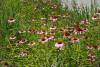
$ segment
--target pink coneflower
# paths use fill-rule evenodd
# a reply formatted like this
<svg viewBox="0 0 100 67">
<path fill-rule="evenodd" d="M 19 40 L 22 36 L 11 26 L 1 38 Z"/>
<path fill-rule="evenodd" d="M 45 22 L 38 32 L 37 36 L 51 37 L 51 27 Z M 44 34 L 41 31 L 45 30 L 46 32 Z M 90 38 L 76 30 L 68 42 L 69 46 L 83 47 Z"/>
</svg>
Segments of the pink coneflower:
<svg viewBox="0 0 100 67">
<path fill-rule="evenodd" d="M 11 40 L 15 40 L 16 38 L 16 36 L 14 35 L 12 35 L 8 38 Z"/>
<path fill-rule="evenodd" d="M 13 18 L 9 18 L 8 21 L 9 24 L 11 24 L 15 22 L 15 19 Z"/>
<path fill-rule="evenodd" d="M 63 48 L 64 44 L 62 41 L 58 41 L 55 45 L 56 48 L 61 49 Z"/>
<path fill-rule="evenodd" d="M 99 16 L 97 14 L 93 16 L 92 19 L 93 20 L 98 20 L 99 18 Z"/>
<path fill-rule="evenodd" d="M 50 16 L 50 20 L 54 22 L 56 22 L 58 20 L 58 16 Z"/>
<path fill-rule="evenodd" d="M 78 27 L 78 29 L 77 27 L 74 31 L 75 34 L 80 34 L 84 33 L 85 30 L 82 29 Z"/>
<path fill-rule="evenodd" d="M 78 38 L 71 38 L 71 42 L 74 43 L 79 43 L 80 41 L 80 39 Z"/>
<path fill-rule="evenodd" d="M 63 37 L 66 38 L 70 38 L 71 37 L 69 32 L 66 31 L 66 33 L 65 31 Z"/>
<path fill-rule="evenodd" d="M 19 44 L 23 44 L 27 42 L 27 40 L 23 38 L 21 39 L 16 43 Z"/>
<path fill-rule="evenodd" d="M 87 25 L 89 24 L 89 22 L 86 18 L 84 21 L 83 19 L 80 23 L 80 24 Z"/>
<path fill-rule="evenodd" d="M 47 37 L 42 37 L 40 40 L 41 43 L 43 44 L 47 42 L 48 42 L 48 41 Z"/>
</svg>

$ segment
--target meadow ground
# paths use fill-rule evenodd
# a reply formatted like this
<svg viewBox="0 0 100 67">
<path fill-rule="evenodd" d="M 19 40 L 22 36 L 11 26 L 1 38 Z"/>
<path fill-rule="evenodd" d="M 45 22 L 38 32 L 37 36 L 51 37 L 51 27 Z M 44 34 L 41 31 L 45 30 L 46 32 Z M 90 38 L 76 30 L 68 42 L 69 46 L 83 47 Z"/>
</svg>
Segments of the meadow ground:
<svg viewBox="0 0 100 67">
<path fill-rule="evenodd" d="M 53 1 L 49 0 L 0 0 L 0 67 L 100 67 L 100 9 L 97 8 L 93 5 L 91 5 L 91 8 L 85 7 L 78 7 L 74 6 L 76 5 L 74 1 L 73 4 L 73 9 L 66 8 L 68 7 L 63 8 L 58 0 Z"/>
</svg>

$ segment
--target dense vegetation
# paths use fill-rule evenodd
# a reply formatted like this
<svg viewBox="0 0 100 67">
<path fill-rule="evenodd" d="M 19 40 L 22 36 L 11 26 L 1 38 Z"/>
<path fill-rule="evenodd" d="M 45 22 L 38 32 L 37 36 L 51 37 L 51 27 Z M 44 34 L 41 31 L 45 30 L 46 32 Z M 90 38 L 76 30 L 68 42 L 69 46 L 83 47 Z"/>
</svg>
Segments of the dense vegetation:
<svg viewBox="0 0 100 67">
<path fill-rule="evenodd" d="M 0 0 L 0 67 L 100 67 L 100 9 L 97 8 L 93 5 L 91 5 L 91 8 L 85 7 L 76 7 L 76 5 L 74 1 L 73 2 L 73 9 L 69 9 L 68 7 L 62 7 L 59 1 L 57 0 L 51 1 L 53 0 Z"/>
</svg>

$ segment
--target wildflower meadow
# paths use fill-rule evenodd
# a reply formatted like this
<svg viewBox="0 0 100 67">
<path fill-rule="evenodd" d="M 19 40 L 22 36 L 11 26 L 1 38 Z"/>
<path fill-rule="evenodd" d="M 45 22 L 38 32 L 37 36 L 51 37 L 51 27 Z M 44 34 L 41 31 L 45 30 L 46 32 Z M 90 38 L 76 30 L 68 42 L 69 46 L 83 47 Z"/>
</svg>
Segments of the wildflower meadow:
<svg viewBox="0 0 100 67">
<path fill-rule="evenodd" d="M 63 7 L 60 0 L 0 0 L 0 67 L 100 67 L 100 8 L 93 4 L 91 4 L 91 7 L 77 6 L 75 0 L 73 0 L 72 7 L 73 8 L 71 8 L 66 5 L 66 7 Z"/>
</svg>

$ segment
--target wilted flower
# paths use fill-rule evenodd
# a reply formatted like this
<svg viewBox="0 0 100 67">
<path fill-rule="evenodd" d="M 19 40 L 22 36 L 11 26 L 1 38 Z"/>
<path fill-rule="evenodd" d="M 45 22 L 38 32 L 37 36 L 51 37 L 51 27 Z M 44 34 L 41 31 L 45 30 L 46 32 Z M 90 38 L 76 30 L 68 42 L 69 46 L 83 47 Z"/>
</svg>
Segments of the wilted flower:
<svg viewBox="0 0 100 67">
<path fill-rule="evenodd" d="M 35 18 L 33 18 L 32 20 L 34 23 L 35 19 Z"/>
<path fill-rule="evenodd" d="M 57 29 L 56 26 L 52 26 L 51 28 L 50 26 L 50 30 L 56 30 Z"/>
<path fill-rule="evenodd" d="M 71 42 L 73 43 L 77 43 L 81 41 L 80 40 L 79 38 L 71 38 Z"/>
<path fill-rule="evenodd" d="M 87 45 L 87 49 L 92 50 L 93 48 L 93 46 L 91 45 Z"/>
<path fill-rule="evenodd" d="M 11 40 L 15 40 L 16 38 L 16 36 L 14 35 L 12 35 L 8 38 Z"/>
<path fill-rule="evenodd" d="M 91 50 L 94 49 L 98 49 L 100 47 L 97 45 L 87 45 L 87 49 Z"/>
<path fill-rule="evenodd" d="M 88 60 L 92 62 L 94 62 L 96 60 L 96 56 L 94 52 L 89 52 L 88 56 Z"/>
<path fill-rule="evenodd" d="M 58 7 L 55 3 L 54 6 L 53 4 L 51 8 L 56 9 Z"/>
<path fill-rule="evenodd" d="M 93 45 L 94 50 L 95 49 L 98 49 L 98 46 L 97 45 Z"/>
<path fill-rule="evenodd" d="M 74 27 L 69 27 L 67 28 L 68 32 L 72 32 L 71 33 L 74 31 Z"/>
<path fill-rule="evenodd" d="M 58 20 L 58 16 L 50 16 L 50 20 L 54 22 L 56 22 Z"/>
<path fill-rule="evenodd" d="M 9 67 L 9 63 L 6 61 L 0 61 L 0 65 L 4 67 Z"/>
<path fill-rule="evenodd" d="M 13 18 L 9 18 L 8 21 L 9 24 L 11 24 L 15 22 L 15 19 Z"/>
<path fill-rule="evenodd" d="M 66 15 L 62 15 L 63 18 L 66 18 Z"/>
<path fill-rule="evenodd" d="M 66 18 L 71 16 L 67 14 L 64 14 L 60 17 L 65 18 Z"/>
<path fill-rule="evenodd" d="M 33 41 L 31 41 L 28 45 L 31 47 L 35 45 L 36 43 Z"/>
<path fill-rule="evenodd" d="M 48 18 L 39 18 L 42 20 L 46 20 Z"/>
<path fill-rule="evenodd" d="M 58 65 L 55 64 L 53 64 L 49 67 L 56 67 Z"/>
<path fill-rule="evenodd" d="M 27 42 L 27 40 L 23 38 L 21 39 L 17 42 L 17 46 L 19 44 L 23 44 Z"/>
<path fill-rule="evenodd" d="M 63 28 L 59 28 L 59 31 L 62 32 L 65 30 Z"/>
<path fill-rule="evenodd" d="M 61 14 L 56 15 L 59 17 L 61 17 Z"/>
<path fill-rule="evenodd" d="M 64 44 L 62 41 L 58 41 L 55 45 L 56 48 L 61 49 L 63 48 Z"/>
<path fill-rule="evenodd" d="M 45 30 L 41 30 L 36 32 L 38 33 L 36 34 L 41 34 L 39 35 L 43 34 L 47 34 L 47 31 Z"/>
<path fill-rule="evenodd" d="M 69 30 L 63 27 L 58 29 L 60 30 L 58 31 L 63 32 L 67 31 Z"/>
<path fill-rule="evenodd" d="M 28 51 L 24 50 L 20 52 L 20 56 L 22 57 L 26 57 L 28 55 Z"/>
<path fill-rule="evenodd" d="M 98 50 L 100 50 L 100 45 L 98 45 Z"/>
<path fill-rule="evenodd" d="M 29 29 L 28 32 L 31 33 L 35 34 L 36 32 L 36 30 L 34 29 Z"/>
<path fill-rule="evenodd" d="M 87 28 L 83 28 L 83 33 L 86 32 L 88 32 L 88 29 Z"/>
<path fill-rule="evenodd" d="M 89 22 L 86 18 L 85 20 L 82 20 L 80 24 L 87 25 L 89 24 Z"/>
<path fill-rule="evenodd" d="M 32 18 L 32 22 L 38 21 L 37 20 L 37 18 L 33 16 Z M 36 8 L 35 6 L 34 10 L 38 9 Z"/>
<path fill-rule="evenodd" d="M 21 35 L 21 33 L 26 33 L 26 30 L 22 29 L 18 31 Z"/>
<path fill-rule="evenodd" d="M 96 14 L 100 15 L 100 9 L 98 9 L 96 13 Z"/>
<path fill-rule="evenodd" d="M 51 35 L 55 35 L 57 33 L 53 30 L 51 31 L 50 32 Z"/>
</svg>

